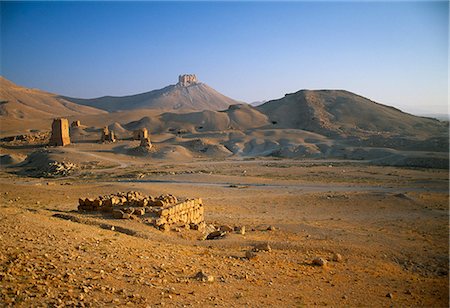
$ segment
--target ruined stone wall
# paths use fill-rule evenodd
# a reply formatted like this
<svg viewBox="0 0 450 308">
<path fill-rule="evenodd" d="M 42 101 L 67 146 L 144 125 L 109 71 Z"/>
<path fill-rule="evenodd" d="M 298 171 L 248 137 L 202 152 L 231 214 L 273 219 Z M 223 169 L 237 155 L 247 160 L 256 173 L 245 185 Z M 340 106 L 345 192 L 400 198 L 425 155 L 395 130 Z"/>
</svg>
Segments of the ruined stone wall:
<svg viewBox="0 0 450 308">
<path fill-rule="evenodd" d="M 54 119 L 52 125 L 52 131 L 49 143 L 50 146 L 64 146 L 70 144 L 69 127 L 69 123 L 67 119 L 63 118 L 57 118 L 59 119 Z"/>
<path fill-rule="evenodd" d="M 155 222 L 155 226 L 160 227 L 166 225 L 188 225 L 191 227 L 198 225 L 204 222 L 204 209 L 202 199 L 198 198 L 184 201 L 163 209 L 159 212 L 159 218 Z"/>
<path fill-rule="evenodd" d="M 195 74 L 185 74 L 179 76 L 179 80 L 178 84 L 182 86 L 188 86 L 192 84 L 194 84 L 198 82 L 198 80 Z"/>
<path fill-rule="evenodd" d="M 150 224 L 162 230 L 167 230 L 173 227 L 183 226 L 186 228 L 198 230 L 205 228 L 204 217 L 204 211 L 202 199 L 190 199 L 180 202 L 174 195 L 162 195 L 158 197 L 147 196 L 137 192 L 128 192 L 103 196 L 93 199 L 89 198 L 79 199 L 79 203 L 78 210 L 82 212 L 98 212 L 111 213 L 113 218 L 120 219 L 130 219 L 141 220 L 142 222 Z"/>
</svg>

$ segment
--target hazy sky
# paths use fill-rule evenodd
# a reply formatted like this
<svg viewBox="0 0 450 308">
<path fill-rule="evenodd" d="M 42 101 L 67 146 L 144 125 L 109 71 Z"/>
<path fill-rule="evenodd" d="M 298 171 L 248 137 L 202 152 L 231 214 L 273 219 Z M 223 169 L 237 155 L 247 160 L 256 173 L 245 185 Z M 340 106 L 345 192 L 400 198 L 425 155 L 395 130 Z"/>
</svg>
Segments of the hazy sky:
<svg viewBox="0 0 450 308">
<path fill-rule="evenodd" d="M 397 2 L 134 2 L 7 2 L 1 1 L 1 75 L 18 84 L 70 96 L 87 98 L 108 95 L 124 95 L 144 92 L 176 83 L 180 73 L 195 73 L 201 81 L 232 98 L 249 102 L 278 98 L 301 89 L 346 89 L 385 104 L 392 105 L 412 113 L 447 113 L 448 89 L 448 26 L 449 6 L 447 1 Z"/>
</svg>

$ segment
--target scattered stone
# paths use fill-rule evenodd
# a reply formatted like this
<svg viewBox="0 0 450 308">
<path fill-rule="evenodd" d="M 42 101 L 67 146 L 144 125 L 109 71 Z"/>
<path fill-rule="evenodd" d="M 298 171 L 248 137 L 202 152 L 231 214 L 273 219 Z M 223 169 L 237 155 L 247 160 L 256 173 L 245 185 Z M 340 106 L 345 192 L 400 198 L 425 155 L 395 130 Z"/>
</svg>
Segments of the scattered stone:
<svg viewBox="0 0 450 308">
<path fill-rule="evenodd" d="M 223 225 L 219 227 L 219 230 L 225 232 L 233 232 L 234 229 L 231 226 L 227 225 Z"/>
<path fill-rule="evenodd" d="M 320 257 L 315 257 L 317 258 L 313 259 L 312 264 L 316 266 L 322 266 L 322 267 L 326 266 L 328 262 L 324 258 Z"/>
<path fill-rule="evenodd" d="M 268 243 L 269 242 L 263 242 L 265 243 L 260 243 L 255 245 L 253 251 L 265 251 L 270 252 L 272 250 Z"/>
<path fill-rule="evenodd" d="M 119 219 L 128 219 L 132 216 L 131 215 L 120 210 L 114 210 L 112 213 L 114 218 Z"/>
<path fill-rule="evenodd" d="M 391 293 L 388 293 L 387 292 L 386 297 L 391 299 L 395 296 Z"/>
<path fill-rule="evenodd" d="M 395 197 L 403 199 L 410 199 L 403 193 L 396 193 L 398 194 L 394 194 L 394 198 Z"/>
<path fill-rule="evenodd" d="M 242 292 L 237 292 L 235 295 L 236 298 L 238 299 L 243 297 L 244 296 Z"/>
<path fill-rule="evenodd" d="M 200 271 L 193 277 L 196 279 L 203 282 L 212 282 L 214 281 L 214 277 L 211 275 L 204 273 L 206 272 Z"/>
<path fill-rule="evenodd" d="M 216 231 L 214 231 L 208 234 L 206 238 L 208 240 L 212 240 L 222 238 L 228 233 L 223 231 L 218 230 Z"/>
<path fill-rule="evenodd" d="M 135 209 L 130 207 L 128 208 L 124 208 L 123 211 L 124 212 L 131 215 L 132 214 L 135 212 Z"/>
<path fill-rule="evenodd" d="M 247 185 L 242 185 L 230 184 L 229 187 L 231 188 L 235 188 L 242 189 L 250 187 Z"/>
<path fill-rule="evenodd" d="M 277 229 L 273 226 L 269 226 L 267 229 L 267 231 L 274 231 Z"/>
<path fill-rule="evenodd" d="M 253 251 L 249 250 L 250 251 L 246 251 L 245 257 L 250 260 L 256 258 L 257 258 L 257 254 Z"/>
<path fill-rule="evenodd" d="M 70 175 L 72 173 L 78 169 L 78 167 L 76 164 L 68 162 L 51 161 L 46 165 L 41 168 L 34 173 L 33 176 L 36 176 L 48 178 L 62 177 Z M 54 185 L 54 183 L 53 183 L 49 185 Z"/>
<path fill-rule="evenodd" d="M 205 233 L 208 234 L 213 232 L 217 230 L 214 225 L 210 224 L 209 224 L 205 226 Z"/>
<path fill-rule="evenodd" d="M 139 209 L 135 209 L 134 214 L 140 216 L 144 216 L 145 214 L 145 208 L 137 208 Z"/>
<path fill-rule="evenodd" d="M 202 222 L 198 223 L 190 223 L 189 225 L 190 229 L 195 230 L 201 230 L 199 231 L 205 230 L 206 226 L 205 222 Z"/>
<path fill-rule="evenodd" d="M 341 254 L 337 253 L 333 254 L 332 260 L 335 262 L 341 262 L 343 259 Z"/>
<path fill-rule="evenodd" d="M 160 230 L 165 232 L 170 231 L 170 226 L 167 224 L 163 224 L 159 226 L 159 228 Z"/>
</svg>

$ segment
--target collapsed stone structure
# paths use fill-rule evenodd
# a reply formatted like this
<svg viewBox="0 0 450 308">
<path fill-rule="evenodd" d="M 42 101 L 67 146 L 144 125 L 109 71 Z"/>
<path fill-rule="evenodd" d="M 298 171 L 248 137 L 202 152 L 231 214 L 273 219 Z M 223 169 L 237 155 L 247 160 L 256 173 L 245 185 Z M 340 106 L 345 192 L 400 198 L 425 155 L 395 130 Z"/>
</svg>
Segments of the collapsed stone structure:
<svg viewBox="0 0 450 308">
<path fill-rule="evenodd" d="M 178 85 L 185 86 L 189 86 L 189 85 L 198 83 L 198 80 L 195 74 L 186 74 L 182 75 L 179 75 L 179 78 Z"/>
<path fill-rule="evenodd" d="M 154 226 L 162 230 L 167 230 L 173 227 L 183 227 L 197 230 L 204 229 L 205 225 L 204 218 L 204 209 L 202 199 L 188 199 L 181 202 L 173 195 L 162 195 L 158 197 L 146 196 L 138 192 L 130 191 L 131 192 L 100 196 L 95 199 L 87 198 L 79 200 L 78 210 L 82 212 L 101 212 L 110 213 L 114 218 L 121 219 L 139 219 L 143 222 Z"/>
<path fill-rule="evenodd" d="M 75 120 L 77 121 L 73 121 L 71 124 L 71 127 L 80 127 L 81 126 L 81 122 L 79 120 Z"/>
<path fill-rule="evenodd" d="M 143 148 L 148 149 L 148 150 L 152 148 L 152 143 L 151 145 L 150 138 L 148 137 L 144 138 L 142 138 L 140 143 L 140 147 Z"/>
<path fill-rule="evenodd" d="M 134 130 L 133 133 L 133 139 L 136 140 L 142 140 L 144 138 L 148 138 L 148 132 L 147 128 L 140 128 L 142 129 Z"/>
<path fill-rule="evenodd" d="M 102 131 L 101 143 L 102 142 L 114 142 L 116 141 L 114 131 L 107 129 L 109 128 L 105 126 Z"/>
<path fill-rule="evenodd" d="M 133 133 L 133 139 L 136 140 L 140 140 L 140 144 L 138 148 L 139 151 L 143 151 L 146 152 L 152 148 L 152 146 L 148 132 L 149 131 L 145 128 L 140 128 L 142 129 L 134 130 Z"/>
<path fill-rule="evenodd" d="M 51 146 L 64 146 L 70 144 L 69 126 L 68 121 L 66 118 L 58 118 L 53 120 L 52 126 L 52 130 L 50 139 L 49 144 Z"/>
</svg>

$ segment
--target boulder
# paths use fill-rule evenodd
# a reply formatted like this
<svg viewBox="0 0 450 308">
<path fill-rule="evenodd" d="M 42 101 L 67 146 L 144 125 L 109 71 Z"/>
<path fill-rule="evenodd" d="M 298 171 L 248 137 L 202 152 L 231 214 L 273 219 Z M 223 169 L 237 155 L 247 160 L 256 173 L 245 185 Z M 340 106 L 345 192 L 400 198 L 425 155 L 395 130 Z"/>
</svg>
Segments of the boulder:
<svg viewBox="0 0 450 308">
<path fill-rule="evenodd" d="M 203 282 L 212 282 L 214 281 L 214 277 L 213 276 L 206 273 L 202 271 L 200 271 L 193 277 L 196 279 Z"/>
<path fill-rule="evenodd" d="M 322 267 L 327 265 L 328 261 L 321 257 L 315 257 L 317 258 L 313 259 L 312 264 L 316 266 L 322 266 Z"/>
<path fill-rule="evenodd" d="M 206 238 L 208 240 L 212 240 L 222 238 L 228 233 L 223 231 L 218 230 L 216 231 L 214 231 L 208 234 Z"/>
<path fill-rule="evenodd" d="M 271 250 L 271 248 L 269 244 L 267 243 L 269 242 L 263 242 L 265 243 L 260 243 L 255 245 L 253 250 L 256 251 L 265 251 L 270 252 Z"/>
<path fill-rule="evenodd" d="M 131 215 L 120 210 L 113 210 L 113 212 L 112 213 L 114 218 L 119 219 L 128 219 L 132 216 Z"/>
</svg>

